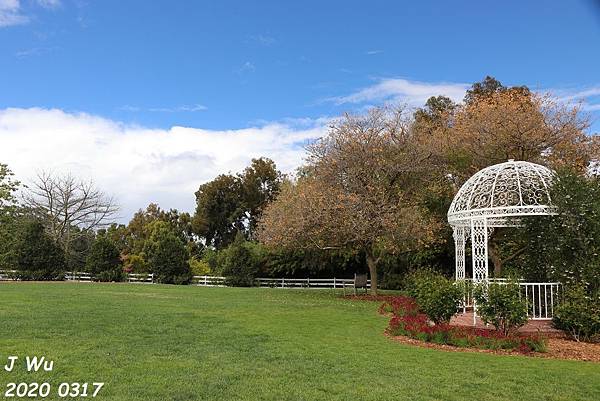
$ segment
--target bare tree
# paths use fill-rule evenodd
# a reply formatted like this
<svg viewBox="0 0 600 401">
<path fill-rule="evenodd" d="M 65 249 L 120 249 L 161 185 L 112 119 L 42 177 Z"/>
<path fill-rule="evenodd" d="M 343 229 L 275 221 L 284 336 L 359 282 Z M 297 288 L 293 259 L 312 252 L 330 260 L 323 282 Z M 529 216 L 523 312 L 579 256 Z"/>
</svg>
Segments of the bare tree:
<svg viewBox="0 0 600 401">
<path fill-rule="evenodd" d="M 57 175 L 47 172 L 40 172 L 23 197 L 23 204 L 30 209 L 33 214 L 44 222 L 50 234 L 63 248 L 68 260 L 72 254 L 72 244 L 76 241 L 89 236 L 96 230 L 107 226 L 113 221 L 118 211 L 118 206 L 113 198 L 106 195 L 95 186 L 92 180 L 88 181 L 81 180 L 69 174 L 65 175 Z"/>
</svg>

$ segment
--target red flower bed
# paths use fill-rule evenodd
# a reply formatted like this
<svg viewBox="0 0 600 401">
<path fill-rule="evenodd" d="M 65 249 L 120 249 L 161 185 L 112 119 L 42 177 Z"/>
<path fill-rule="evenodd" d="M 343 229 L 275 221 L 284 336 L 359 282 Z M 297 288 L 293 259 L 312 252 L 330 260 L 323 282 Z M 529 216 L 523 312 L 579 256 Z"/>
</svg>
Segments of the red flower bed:
<svg viewBox="0 0 600 401">
<path fill-rule="evenodd" d="M 393 336 L 405 336 L 427 342 L 464 347 L 471 347 L 496 350 L 502 349 L 526 353 L 534 351 L 541 352 L 545 351 L 546 345 L 546 339 L 538 335 L 512 335 L 506 336 L 500 332 L 495 330 L 470 327 L 459 327 L 446 324 L 432 324 L 424 314 L 420 312 L 416 303 L 411 297 L 399 296 L 385 301 L 379 308 L 380 313 L 393 313 L 386 332 Z"/>
<path fill-rule="evenodd" d="M 392 300 L 398 296 L 388 295 L 379 295 L 365 294 L 361 294 L 359 295 L 345 295 L 343 298 L 350 300 L 368 301 L 387 302 Z"/>
<path fill-rule="evenodd" d="M 405 296 L 389 296 L 385 301 L 379 308 L 379 313 L 383 314 L 387 314 L 391 313 L 395 316 L 415 315 L 419 313 L 419 309 L 417 304 L 413 298 Z"/>
</svg>

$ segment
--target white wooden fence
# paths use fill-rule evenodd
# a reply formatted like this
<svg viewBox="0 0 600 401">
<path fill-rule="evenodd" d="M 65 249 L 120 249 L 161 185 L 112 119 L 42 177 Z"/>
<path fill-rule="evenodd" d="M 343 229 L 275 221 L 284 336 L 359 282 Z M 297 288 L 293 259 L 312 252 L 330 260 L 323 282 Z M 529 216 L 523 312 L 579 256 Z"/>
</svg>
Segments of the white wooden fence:
<svg viewBox="0 0 600 401">
<path fill-rule="evenodd" d="M 354 284 L 354 279 L 327 278 L 323 279 L 303 278 L 256 278 L 255 283 L 258 287 L 269 288 L 330 288 L 334 289 L 353 288 Z M 212 287 L 219 286 L 225 286 L 226 278 L 221 276 L 192 276 L 192 285 Z M 151 284 L 155 282 L 154 278 L 154 274 L 138 274 L 130 273 L 126 275 L 126 282 L 135 283 Z M 65 280 L 69 281 L 86 282 L 92 282 L 93 278 L 90 273 L 82 272 L 65 272 Z M 13 275 L 17 271 L 11 270 L 0 271 L 0 281 L 10 281 L 14 280 Z M 369 279 L 367 285 L 371 284 Z"/>
<path fill-rule="evenodd" d="M 144 283 L 149 284 L 154 283 L 154 275 L 153 273 L 145 274 L 140 274 L 128 273 L 127 276 L 127 282 L 132 283 Z"/>
<path fill-rule="evenodd" d="M 221 287 L 225 286 L 225 277 L 215 276 L 208 276 L 192 276 L 192 285 L 200 286 L 213 287 Z"/>
<path fill-rule="evenodd" d="M 354 286 L 354 279 L 347 279 L 331 278 L 322 279 L 300 278 L 257 278 L 256 280 L 258 287 L 285 288 L 345 288 Z"/>
<path fill-rule="evenodd" d="M 562 292 L 561 284 L 557 282 L 542 283 L 520 282 L 521 290 L 521 295 L 525 302 L 529 319 L 537 320 L 551 320 L 554 314 L 554 308 L 558 305 Z M 326 278 L 256 278 L 256 286 L 266 288 L 284 288 L 341 289 L 354 289 L 354 279 Z M 191 285 L 211 287 L 224 287 L 226 278 L 219 276 L 193 276 Z M 128 273 L 125 280 L 130 283 L 151 284 L 155 282 L 153 274 L 140 274 Z M 92 282 L 91 273 L 79 272 L 66 272 L 65 281 Z M 463 310 L 473 307 L 473 284 L 467 279 Z M 15 270 L 0 271 L 0 281 L 12 281 Z M 505 283 L 506 279 L 492 279 L 493 282 Z M 369 280 L 367 285 L 371 285 Z"/>
<path fill-rule="evenodd" d="M 13 281 L 13 277 L 12 274 L 17 272 L 14 270 L 0 270 L 0 281 Z"/>
</svg>

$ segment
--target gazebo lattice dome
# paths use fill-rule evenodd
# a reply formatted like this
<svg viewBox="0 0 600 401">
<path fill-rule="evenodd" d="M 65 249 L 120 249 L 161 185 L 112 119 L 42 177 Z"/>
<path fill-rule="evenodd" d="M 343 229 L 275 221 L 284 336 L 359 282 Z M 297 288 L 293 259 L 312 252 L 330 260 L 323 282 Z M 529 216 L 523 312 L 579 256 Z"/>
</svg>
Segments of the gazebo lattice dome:
<svg viewBox="0 0 600 401">
<path fill-rule="evenodd" d="M 555 174 L 546 167 L 528 162 L 510 160 L 506 162 L 490 166 L 479 171 L 466 181 L 454 197 L 447 215 L 449 223 L 453 228 L 456 256 L 456 280 L 465 279 L 465 247 L 467 238 L 471 237 L 473 265 L 473 281 L 488 281 L 488 237 L 494 227 L 518 226 L 522 216 L 555 215 L 555 208 L 551 205 L 550 188 Z"/>
</svg>

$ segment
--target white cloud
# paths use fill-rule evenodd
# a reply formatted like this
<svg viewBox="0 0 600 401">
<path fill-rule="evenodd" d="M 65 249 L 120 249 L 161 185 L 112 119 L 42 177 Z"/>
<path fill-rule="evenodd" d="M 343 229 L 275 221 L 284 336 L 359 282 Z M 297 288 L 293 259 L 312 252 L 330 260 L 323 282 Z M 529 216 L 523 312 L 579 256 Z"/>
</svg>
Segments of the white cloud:
<svg viewBox="0 0 600 401">
<path fill-rule="evenodd" d="M 175 126 L 169 129 L 153 129 L 125 124 L 87 114 L 35 108 L 25 109 L 11 108 L 0 110 L 0 162 L 8 164 L 21 181 L 27 182 L 40 170 L 50 170 L 58 172 L 70 172 L 83 178 L 94 178 L 96 184 L 106 192 L 115 195 L 122 206 L 121 221 L 128 221 L 134 211 L 156 201 L 163 207 L 192 211 L 194 206 L 194 193 L 199 185 L 222 173 L 239 171 L 248 165 L 250 159 L 263 156 L 272 158 L 283 172 L 293 172 L 302 162 L 304 151 L 301 144 L 324 135 L 326 125 L 323 120 L 276 123 L 266 123 L 260 126 L 243 129 L 217 131 Z"/>
<path fill-rule="evenodd" d="M 383 53 L 383 50 L 370 50 L 365 53 L 367 55 L 374 55 Z"/>
<path fill-rule="evenodd" d="M 250 72 L 254 72 L 256 69 L 255 65 L 251 62 L 250 61 L 246 61 L 238 70 L 238 73 L 243 74 L 241 73 Z"/>
<path fill-rule="evenodd" d="M 29 18 L 21 13 L 21 5 L 19 0 L 0 0 L 0 27 L 4 27 L 23 24 L 27 23 L 29 20 Z"/>
<path fill-rule="evenodd" d="M 149 108 L 148 111 L 157 112 L 192 112 L 203 111 L 207 110 L 207 107 L 203 105 L 199 104 L 195 104 L 191 105 L 184 105 L 173 107 L 165 107 L 153 108 Z"/>
<path fill-rule="evenodd" d="M 175 113 L 176 112 L 193 112 L 204 111 L 208 109 L 206 106 L 199 104 L 193 104 L 189 105 L 183 105 L 172 107 L 158 107 L 144 108 L 137 106 L 129 105 L 125 105 L 119 108 L 123 111 L 134 112 L 144 111 L 153 112 Z"/>
<path fill-rule="evenodd" d="M 267 35 L 260 34 L 256 35 L 252 35 L 248 37 L 248 42 L 256 43 L 263 46 L 269 46 L 273 45 L 278 42 L 277 41 L 274 37 Z"/>
<path fill-rule="evenodd" d="M 29 57 L 33 57 L 42 55 L 47 54 L 56 50 L 58 48 L 54 47 L 34 47 L 36 48 L 32 48 L 21 50 L 16 52 L 15 55 L 17 58 L 21 59 Z"/>
<path fill-rule="evenodd" d="M 61 0 L 37 0 L 37 3 L 41 6 L 45 8 L 55 8 L 60 6 L 61 4 Z"/>
<path fill-rule="evenodd" d="M 331 101 L 339 105 L 348 103 L 357 104 L 361 104 L 369 102 L 385 102 L 404 103 L 414 106 L 422 106 L 430 96 L 445 95 L 456 101 L 461 101 L 470 85 L 463 83 L 431 83 L 416 81 L 412 81 L 400 78 L 385 78 L 378 80 L 375 84 L 348 95 L 330 98 L 325 100 Z"/>
<path fill-rule="evenodd" d="M 600 111 L 600 85 L 593 86 L 564 89 L 565 88 L 555 89 L 550 89 L 547 91 L 554 94 L 561 100 L 567 102 L 580 102 L 582 105 L 582 109 L 589 112 Z"/>
<path fill-rule="evenodd" d="M 30 21 L 30 17 L 24 14 L 22 8 L 21 0 L 0 0 L 0 28 L 5 27 L 25 24 Z M 40 6 L 46 8 L 56 8 L 61 5 L 61 0 L 36 0 L 36 3 Z"/>
</svg>

